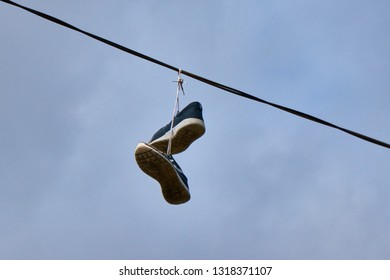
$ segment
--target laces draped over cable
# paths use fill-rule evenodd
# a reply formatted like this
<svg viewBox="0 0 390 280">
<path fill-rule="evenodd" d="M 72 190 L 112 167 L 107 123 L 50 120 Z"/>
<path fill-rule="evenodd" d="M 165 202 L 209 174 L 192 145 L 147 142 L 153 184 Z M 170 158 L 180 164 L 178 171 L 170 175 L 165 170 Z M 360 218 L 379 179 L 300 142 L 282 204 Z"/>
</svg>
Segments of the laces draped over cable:
<svg viewBox="0 0 390 280">
<path fill-rule="evenodd" d="M 168 143 L 167 152 L 168 155 L 171 155 L 172 139 L 173 135 L 174 119 L 177 114 L 180 110 L 179 105 L 179 100 L 180 92 L 182 92 L 184 96 L 185 95 L 183 85 L 184 80 L 181 77 L 181 69 L 179 69 L 178 73 L 178 77 L 176 82 L 177 84 L 176 96 L 172 116 L 170 131 L 170 135 Z"/>
</svg>

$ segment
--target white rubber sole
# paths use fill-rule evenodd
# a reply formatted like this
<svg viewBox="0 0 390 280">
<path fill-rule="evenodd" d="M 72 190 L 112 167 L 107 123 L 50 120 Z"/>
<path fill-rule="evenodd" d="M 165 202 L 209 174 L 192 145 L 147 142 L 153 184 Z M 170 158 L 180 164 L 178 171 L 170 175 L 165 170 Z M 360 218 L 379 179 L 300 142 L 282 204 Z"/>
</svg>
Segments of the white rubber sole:
<svg viewBox="0 0 390 280">
<path fill-rule="evenodd" d="M 177 154 L 182 152 L 188 148 L 193 142 L 202 136 L 205 132 L 205 126 L 203 121 L 199 119 L 195 118 L 189 118 L 182 121 L 173 128 L 173 132 L 171 148 L 171 154 Z M 171 134 L 170 129 L 166 134 L 148 144 L 152 146 L 165 153 L 167 152 L 168 144 Z"/>
<path fill-rule="evenodd" d="M 170 161 L 163 156 L 160 152 L 155 150 L 151 147 L 144 143 L 137 144 L 135 151 L 135 158 L 137 163 L 143 172 L 150 176 L 160 183 L 161 188 L 163 196 L 166 201 L 171 204 L 182 204 L 190 200 L 190 195 L 189 191 L 175 170 Z"/>
</svg>

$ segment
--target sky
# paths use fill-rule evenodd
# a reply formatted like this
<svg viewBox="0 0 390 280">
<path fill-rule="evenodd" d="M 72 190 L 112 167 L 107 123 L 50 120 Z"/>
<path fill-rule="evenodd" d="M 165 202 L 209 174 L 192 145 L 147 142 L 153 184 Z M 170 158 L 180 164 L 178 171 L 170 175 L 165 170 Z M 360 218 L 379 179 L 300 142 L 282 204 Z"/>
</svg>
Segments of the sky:
<svg viewBox="0 0 390 280">
<path fill-rule="evenodd" d="M 188 178 L 191 200 L 183 205 L 169 205 L 162 197 L 159 183 L 141 171 L 135 162 L 134 151 L 139 142 L 147 142 L 156 131 L 170 121 L 175 99 L 177 73 L 118 50 L 0 1 L 0 259 L 357 259 L 390 259 L 390 155 L 389 150 L 328 127 L 308 121 L 266 105 L 242 98 L 209 86 L 185 76 L 185 95 L 180 97 L 180 108 L 193 101 L 201 101 L 207 133 L 175 158 Z M 215 1 L 154 1 L 44 0 L 36 1 L 16 0 L 21 4 L 55 16 L 78 27 L 185 70 L 241 90 L 266 100 L 304 112 L 389 143 L 390 95 L 390 1 L 380 0 Z"/>
</svg>

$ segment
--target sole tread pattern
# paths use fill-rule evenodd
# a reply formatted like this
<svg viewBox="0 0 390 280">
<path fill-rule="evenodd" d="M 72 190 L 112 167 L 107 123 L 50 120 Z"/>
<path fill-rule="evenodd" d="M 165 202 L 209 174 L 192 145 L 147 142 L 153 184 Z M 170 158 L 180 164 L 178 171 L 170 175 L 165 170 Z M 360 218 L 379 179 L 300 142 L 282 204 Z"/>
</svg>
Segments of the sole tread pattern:
<svg viewBox="0 0 390 280">
<path fill-rule="evenodd" d="M 149 147 L 145 145 L 138 145 L 136 149 L 135 155 L 136 161 L 139 166 L 143 172 L 150 176 L 160 183 L 161 188 L 163 196 L 166 201 L 171 204 L 181 204 L 186 202 L 190 200 L 190 194 L 188 190 L 184 185 L 181 180 L 179 176 L 170 162 L 163 155 Z"/>
</svg>

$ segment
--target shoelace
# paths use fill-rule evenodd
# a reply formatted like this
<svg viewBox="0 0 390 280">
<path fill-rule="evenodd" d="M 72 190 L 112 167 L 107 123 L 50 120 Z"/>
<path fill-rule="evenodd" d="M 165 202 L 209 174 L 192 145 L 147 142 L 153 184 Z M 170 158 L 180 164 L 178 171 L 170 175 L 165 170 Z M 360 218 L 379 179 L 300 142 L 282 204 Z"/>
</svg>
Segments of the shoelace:
<svg viewBox="0 0 390 280">
<path fill-rule="evenodd" d="M 170 135 L 168 143 L 167 152 L 168 155 L 171 155 L 171 151 L 173 134 L 174 119 L 177 114 L 178 114 L 179 110 L 179 95 L 180 91 L 182 91 L 184 96 L 183 81 L 183 80 L 181 77 L 181 69 L 179 69 L 177 83 L 177 87 L 176 94 L 175 103 L 172 116 L 170 131 Z"/>
</svg>

